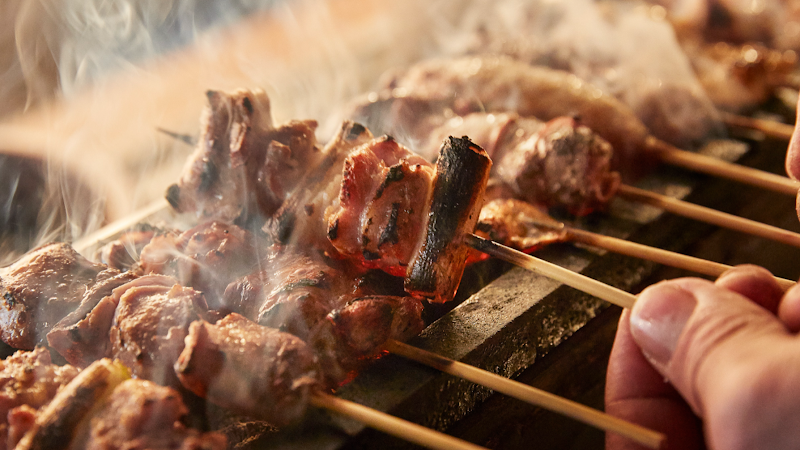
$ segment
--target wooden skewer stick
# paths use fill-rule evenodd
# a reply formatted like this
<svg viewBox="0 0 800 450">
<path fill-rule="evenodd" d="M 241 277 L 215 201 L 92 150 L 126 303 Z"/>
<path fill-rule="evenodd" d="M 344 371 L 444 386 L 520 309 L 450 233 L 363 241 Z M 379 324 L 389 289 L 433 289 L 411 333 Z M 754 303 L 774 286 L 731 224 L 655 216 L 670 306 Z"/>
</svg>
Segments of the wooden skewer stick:
<svg viewBox="0 0 800 450">
<path fill-rule="evenodd" d="M 146 218 L 159 212 L 167 210 L 169 206 L 167 202 L 164 198 L 160 198 L 149 205 L 124 218 L 111 223 L 101 228 L 93 233 L 91 233 L 72 243 L 72 247 L 80 253 L 88 249 L 99 242 L 109 239 L 115 235 L 132 227 L 139 223 Z"/>
<path fill-rule="evenodd" d="M 800 183 L 787 177 L 731 163 L 714 158 L 678 149 L 662 141 L 651 137 L 648 141 L 649 148 L 658 154 L 660 160 L 666 163 L 703 173 L 729 179 L 780 193 L 795 196 L 800 188 Z"/>
<path fill-rule="evenodd" d="M 692 271 L 710 276 L 717 277 L 733 267 L 731 266 L 653 247 L 569 227 L 565 227 L 568 239 L 574 242 L 579 242 L 608 250 L 613 252 L 643 259 L 678 268 Z M 774 277 L 782 289 L 786 290 L 795 285 L 794 281 L 784 278 Z"/>
<path fill-rule="evenodd" d="M 733 268 L 732 266 L 686 255 L 617 238 L 570 227 L 561 222 L 550 220 L 531 219 L 530 224 L 536 227 L 564 231 L 566 240 L 581 243 L 613 252 L 650 261 L 669 266 L 711 276 L 716 277 Z M 786 290 L 793 286 L 797 283 L 786 278 L 774 277 L 782 289 Z"/>
<path fill-rule="evenodd" d="M 790 140 L 794 130 L 794 126 L 776 121 L 760 119 L 723 112 L 721 113 L 723 121 L 727 126 L 759 131 L 765 135 L 772 138 L 782 139 L 788 141 Z"/>
<path fill-rule="evenodd" d="M 629 422 L 609 415 L 586 406 L 519 382 L 498 375 L 406 344 L 395 340 L 389 340 L 384 348 L 390 352 L 421 363 L 454 376 L 459 377 L 528 403 L 559 413 L 600 429 L 616 433 L 649 448 L 657 449 L 662 446 L 666 438 L 663 434 Z"/>
<path fill-rule="evenodd" d="M 800 247 L 800 234 L 751 220 L 697 205 L 652 192 L 626 185 L 621 185 L 617 192 L 618 196 L 657 207 L 675 214 L 723 227 L 765 238 L 797 247 Z"/>
<path fill-rule="evenodd" d="M 451 450 L 485 450 L 485 448 L 407 421 L 359 404 L 355 403 L 327 394 L 319 392 L 311 396 L 310 403 L 317 407 L 330 410 L 354 419 L 378 430 L 397 437 L 432 449 Z"/>
<path fill-rule="evenodd" d="M 553 279 L 584 292 L 625 308 L 631 308 L 636 300 L 635 296 L 627 292 L 557 265 L 472 234 L 466 234 L 465 239 L 466 245 L 491 256 L 511 263 Z"/>
</svg>

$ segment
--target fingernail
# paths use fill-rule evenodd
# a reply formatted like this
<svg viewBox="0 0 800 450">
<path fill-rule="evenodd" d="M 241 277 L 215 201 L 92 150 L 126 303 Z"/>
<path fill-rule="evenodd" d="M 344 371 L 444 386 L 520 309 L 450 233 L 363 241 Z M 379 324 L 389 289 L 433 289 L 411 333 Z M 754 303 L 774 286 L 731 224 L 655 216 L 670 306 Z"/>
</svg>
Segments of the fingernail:
<svg viewBox="0 0 800 450">
<path fill-rule="evenodd" d="M 653 363 L 663 367 L 667 365 L 676 347 L 679 338 L 697 303 L 696 299 L 690 292 L 668 283 L 655 285 L 643 291 L 637 300 L 631 312 L 630 322 L 632 335 L 646 357 Z"/>
</svg>

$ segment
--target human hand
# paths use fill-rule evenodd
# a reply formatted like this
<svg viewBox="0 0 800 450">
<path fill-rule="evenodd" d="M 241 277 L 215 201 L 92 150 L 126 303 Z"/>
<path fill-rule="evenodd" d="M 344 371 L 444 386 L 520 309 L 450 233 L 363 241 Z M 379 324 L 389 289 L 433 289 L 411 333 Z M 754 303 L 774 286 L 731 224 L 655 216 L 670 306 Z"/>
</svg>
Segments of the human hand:
<svg viewBox="0 0 800 450">
<path fill-rule="evenodd" d="M 643 290 L 631 311 L 623 313 L 609 364 L 606 391 L 606 411 L 611 414 L 665 433 L 669 449 L 697 449 L 706 447 L 719 450 L 797 448 L 800 438 L 800 401 L 796 396 L 800 389 L 800 341 L 794 333 L 800 330 L 800 288 L 794 287 L 784 294 L 769 272 L 754 266 L 741 266 L 726 272 L 714 283 L 704 280 L 688 278 L 659 283 Z M 619 436 L 609 434 L 606 443 L 609 450 L 641 448 Z"/>
</svg>

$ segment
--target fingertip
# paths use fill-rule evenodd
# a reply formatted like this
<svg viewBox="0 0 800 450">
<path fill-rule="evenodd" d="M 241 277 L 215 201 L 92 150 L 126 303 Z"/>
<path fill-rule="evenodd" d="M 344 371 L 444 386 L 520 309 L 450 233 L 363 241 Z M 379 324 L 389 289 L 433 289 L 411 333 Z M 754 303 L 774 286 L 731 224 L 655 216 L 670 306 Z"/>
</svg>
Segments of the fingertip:
<svg viewBox="0 0 800 450">
<path fill-rule="evenodd" d="M 746 297 L 771 312 L 776 312 L 784 292 L 772 273 L 763 267 L 747 264 L 734 267 L 721 275 L 715 282 L 716 285 L 737 293 Z"/>
<path fill-rule="evenodd" d="M 800 332 L 800 285 L 796 285 L 788 290 L 787 290 L 780 302 L 777 312 L 778 317 L 788 330 L 794 333 Z"/>
</svg>

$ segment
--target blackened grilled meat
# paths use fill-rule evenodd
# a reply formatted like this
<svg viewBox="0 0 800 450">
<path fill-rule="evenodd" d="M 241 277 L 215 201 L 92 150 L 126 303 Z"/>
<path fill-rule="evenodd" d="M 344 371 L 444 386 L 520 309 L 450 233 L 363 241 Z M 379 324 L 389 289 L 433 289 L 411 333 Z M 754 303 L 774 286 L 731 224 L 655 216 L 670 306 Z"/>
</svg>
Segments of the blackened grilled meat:
<svg viewBox="0 0 800 450">
<path fill-rule="evenodd" d="M 0 294 L 4 297 L 0 301 L 0 337 L 5 343 L 14 348 L 31 350 L 42 341 L 51 327 L 81 304 L 82 300 L 95 284 L 119 274 L 115 269 L 109 269 L 103 265 L 92 263 L 76 252 L 69 244 L 56 243 L 43 246 L 28 253 L 15 263 L 0 270 Z"/>
<path fill-rule="evenodd" d="M 316 358 L 310 348 L 300 339 L 287 333 L 259 325 L 233 312 L 215 324 L 199 321 L 193 323 L 186 338 L 184 349 L 175 365 L 175 370 L 184 386 L 196 394 L 237 413 L 263 419 L 275 425 L 285 425 L 299 418 L 305 411 L 312 390 L 319 387 L 322 371 Z"/>
</svg>

